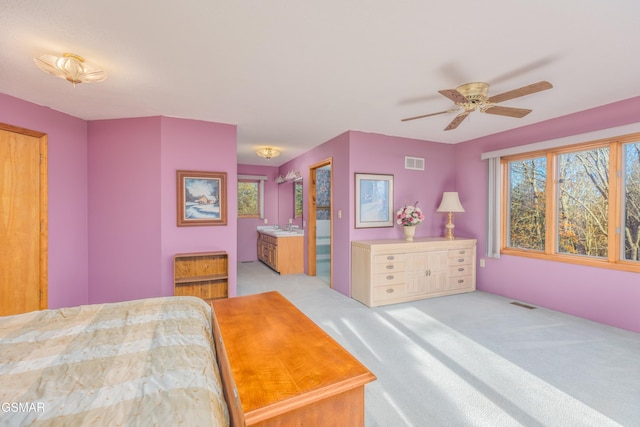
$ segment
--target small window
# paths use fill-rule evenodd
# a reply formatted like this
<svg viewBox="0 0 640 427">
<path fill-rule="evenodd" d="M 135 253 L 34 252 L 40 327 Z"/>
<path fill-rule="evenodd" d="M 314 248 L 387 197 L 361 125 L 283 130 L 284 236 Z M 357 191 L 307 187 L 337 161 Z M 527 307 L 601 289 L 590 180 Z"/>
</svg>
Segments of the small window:
<svg viewBox="0 0 640 427">
<path fill-rule="evenodd" d="M 239 179 L 238 182 L 238 217 L 243 218 L 259 218 L 261 210 L 260 203 L 261 198 L 260 195 L 260 180 Z"/>
<path fill-rule="evenodd" d="M 303 218 L 303 185 L 302 181 L 294 181 L 294 218 Z"/>
</svg>

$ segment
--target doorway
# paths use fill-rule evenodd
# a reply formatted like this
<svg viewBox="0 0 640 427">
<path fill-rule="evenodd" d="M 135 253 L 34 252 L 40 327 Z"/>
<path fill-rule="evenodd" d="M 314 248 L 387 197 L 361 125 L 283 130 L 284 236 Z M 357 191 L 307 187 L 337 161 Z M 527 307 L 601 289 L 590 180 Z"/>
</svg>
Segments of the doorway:
<svg viewBox="0 0 640 427">
<path fill-rule="evenodd" d="M 47 208 L 47 138 L 46 134 L 0 123 L 0 242 L 0 296 L 0 315 L 12 315 L 47 308 L 48 231 Z"/>
<path fill-rule="evenodd" d="M 332 287 L 333 256 L 333 226 L 332 217 L 333 195 L 333 182 L 331 170 L 332 166 L 332 157 L 319 163 L 310 166 L 309 193 L 309 215 L 308 238 L 308 272 L 310 276 L 317 276 L 328 283 L 329 287 Z"/>
</svg>

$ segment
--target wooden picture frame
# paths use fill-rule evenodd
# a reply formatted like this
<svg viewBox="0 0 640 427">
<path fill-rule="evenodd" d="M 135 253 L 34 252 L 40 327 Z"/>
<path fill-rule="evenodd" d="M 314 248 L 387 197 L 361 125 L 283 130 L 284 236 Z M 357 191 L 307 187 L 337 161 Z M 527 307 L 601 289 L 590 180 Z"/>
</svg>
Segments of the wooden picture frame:
<svg viewBox="0 0 640 427">
<path fill-rule="evenodd" d="M 382 174 L 371 174 L 355 173 L 355 228 L 394 227 L 393 196 L 394 176 Z"/>
<path fill-rule="evenodd" d="M 227 224 L 227 189 L 226 180 L 227 174 L 223 172 L 209 172 L 177 170 L 177 226 L 214 226 Z"/>
</svg>

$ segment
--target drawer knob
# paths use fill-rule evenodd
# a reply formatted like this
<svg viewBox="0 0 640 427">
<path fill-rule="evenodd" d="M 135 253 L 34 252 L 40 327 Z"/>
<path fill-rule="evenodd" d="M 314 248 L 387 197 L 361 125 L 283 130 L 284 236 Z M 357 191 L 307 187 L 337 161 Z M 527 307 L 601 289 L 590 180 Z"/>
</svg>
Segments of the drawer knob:
<svg viewBox="0 0 640 427">
<path fill-rule="evenodd" d="M 387 260 L 394 260 L 395 258 L 395 256 L 387 256 Z"/>
<path fill-rule="evenodd" d="M 390 288 L 391 289 L 387 289 L 386 292 L 386 293 L 390 293 L 389 294 L 394 292 L 394 289 Z"/>
<path fill-rule="evenodd" d="M 464 283 L 464 280 L 463 279 L 459 279 L 458 282 L 459 283 Z"/>
<path fill-rule="evenodd" d="M 392 265 L 387 265 L 386 268 L 390 270 L 395 268 L 394 267 L 393 265 Z"/>
<path fill-rule="evenodd" d="M 458 262 L 464 262 L 464 258 L 460 258 L 459 257 Z"/>
<path fill-rule="evenodd" d="M 390 275 L 386 276 L 387 281 L 388 280 L 390 280 L 394 279 L 394 276 L 393 275 Z"/>
<path fill-rule="evenodd" d="M 461 250 L 460 249 L 459 254 L 465 254 L 465 250 Z"/>
<path fill-rule="evenodd" d="M 457 271 L 461 272 L 465 270 L 465 268 L 462 267 L 457 269 L 459 270 Z"/>
</svg>

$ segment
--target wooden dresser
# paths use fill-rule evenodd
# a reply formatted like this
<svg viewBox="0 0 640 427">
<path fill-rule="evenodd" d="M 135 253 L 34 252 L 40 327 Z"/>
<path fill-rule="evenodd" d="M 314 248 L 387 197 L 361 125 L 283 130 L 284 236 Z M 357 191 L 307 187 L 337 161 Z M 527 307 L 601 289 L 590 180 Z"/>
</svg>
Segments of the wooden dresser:
<svg viewBox="0 0 640 427">
<path fill-rule="evenodd" d="M 474 291 L 476 286 L 476 240 L 463 238 L 452 240 L 437 237 L 416 239 L 412 242 L 401 240 L 384 240 L 352 241 L 351 293 L 353 298 L 370 307 L 378 306 L 458 293 Z"/>
<path fill-rule="evenodd" d="M 225 387 L 225 393 L 233 426 L 359 426 L 364 426 L 364 385 L 376 379 L 370 371 L 280 294 L 276 291 L 213 301 L 211 305 L 214 311 L 214 335 L 218 360 Z"/>
</svg>

